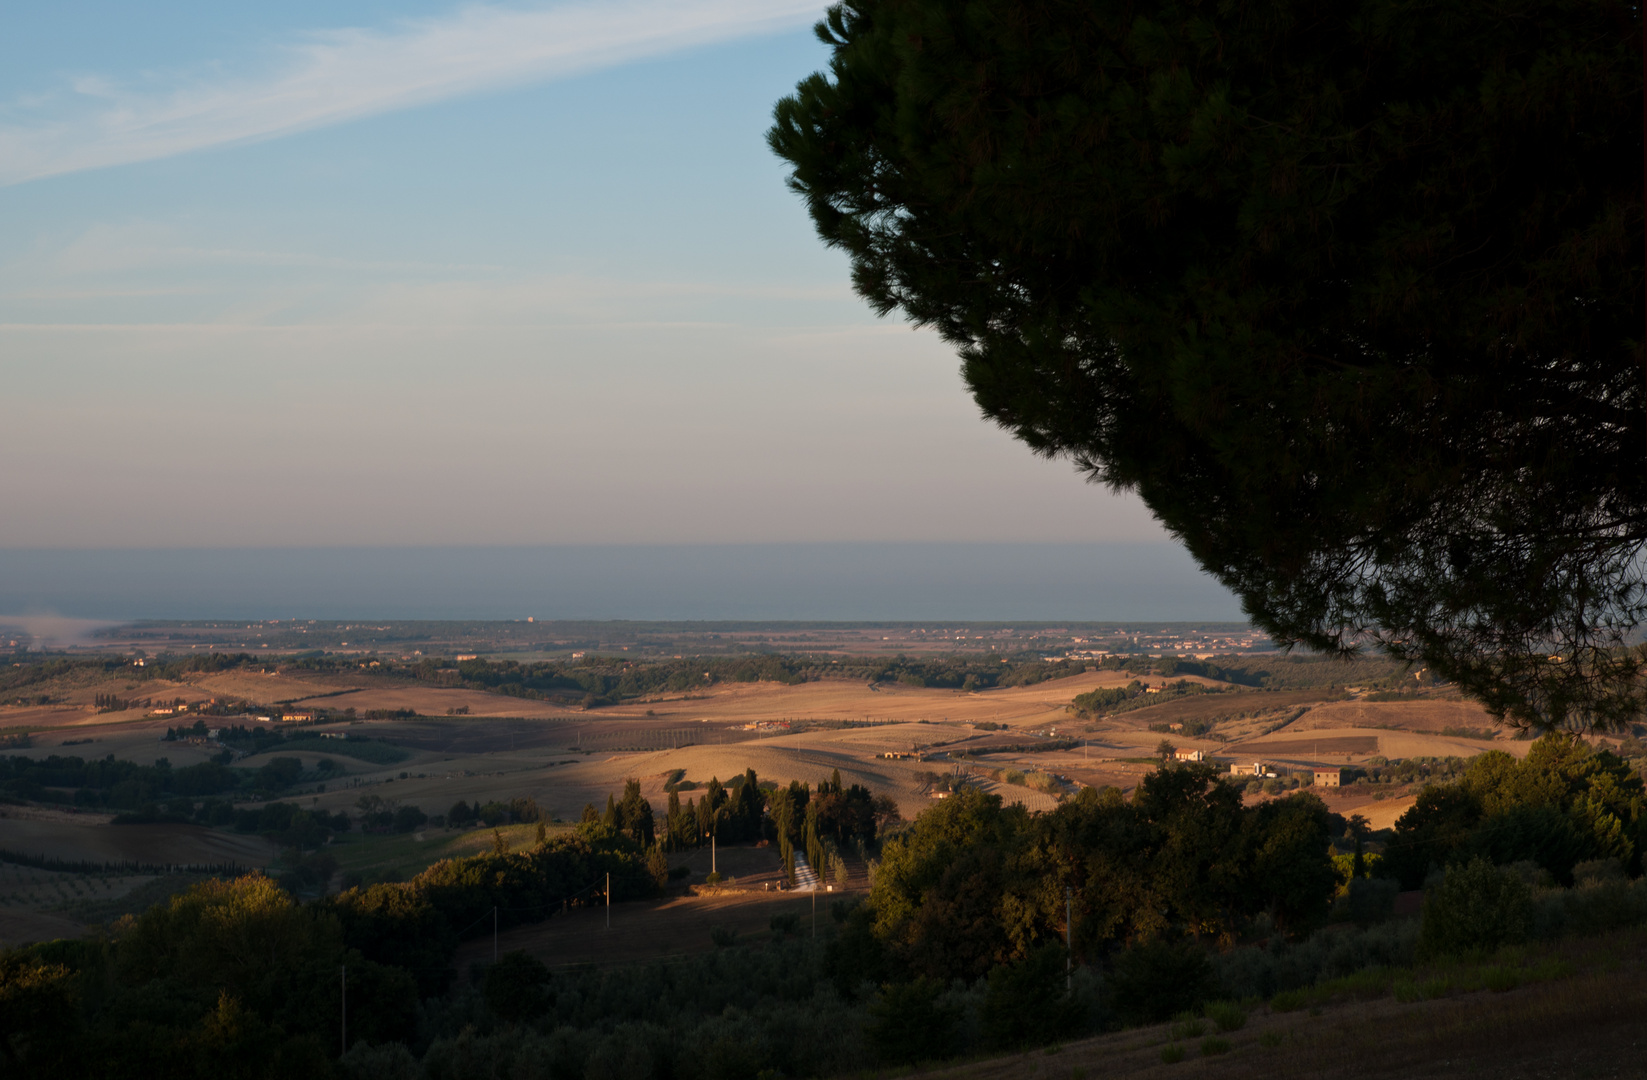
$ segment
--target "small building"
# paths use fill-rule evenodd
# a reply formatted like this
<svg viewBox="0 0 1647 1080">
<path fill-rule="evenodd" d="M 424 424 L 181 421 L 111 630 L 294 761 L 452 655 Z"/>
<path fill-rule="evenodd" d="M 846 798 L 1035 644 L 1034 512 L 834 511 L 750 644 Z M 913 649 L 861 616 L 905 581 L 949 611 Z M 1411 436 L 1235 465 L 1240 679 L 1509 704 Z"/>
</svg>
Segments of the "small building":
<svg viewBox="0 0 1647 1080">
<path fill-rule="evenodd" d="M 1276 777 L 1276 773 L 1261 762 L 1254 762 L 1248 766 L 1237 763 L 1231 765 L 1231 775 L 1245 775 L 1257 777 Z"/>
<path fill-rule="evenodd" d="M 1193 749 L 1189 750 L 1179 750 L 1175 751 L 1175 759 L 1179 761 L 1198 762 L 1205 760 L 1206 756 L 1205 751 L 1198 749 Z"/>
<path fill-rule="evenodd" d="M 1353 782 L 1354 771 L 1346 768 L 1313 769 L 1313 784 L 1318 787 L 1338 787 L 1345 786 Z"/>
<path fill-rule="evenodd" d="M 293 712 L 283 714 L 281 718 L 283 722 L 290 723 L 309 723 L 313 722 L 315 718 L 315 714 L 311 712 Z"/>
</svg>

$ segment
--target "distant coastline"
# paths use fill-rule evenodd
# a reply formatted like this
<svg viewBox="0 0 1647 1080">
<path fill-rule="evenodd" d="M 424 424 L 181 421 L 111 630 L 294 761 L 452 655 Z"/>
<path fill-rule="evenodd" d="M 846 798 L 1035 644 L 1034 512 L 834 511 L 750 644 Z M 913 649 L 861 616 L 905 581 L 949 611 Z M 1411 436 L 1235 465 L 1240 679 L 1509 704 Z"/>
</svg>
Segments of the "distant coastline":
<svg viewBox="0 0 1647 1080">
<path fill-rule="evenodd" d="M 268 618 L 767 620 L 912 620 L 1245 621 L 1237 600 L 1175 545 L 1159 543 L 1026 544 L 910 543 L 798 543 L 790 544 L 596 545 L 531 546 L 0 550 L 0 612 L 125 621 L 139 619 Z"/>
</svg>

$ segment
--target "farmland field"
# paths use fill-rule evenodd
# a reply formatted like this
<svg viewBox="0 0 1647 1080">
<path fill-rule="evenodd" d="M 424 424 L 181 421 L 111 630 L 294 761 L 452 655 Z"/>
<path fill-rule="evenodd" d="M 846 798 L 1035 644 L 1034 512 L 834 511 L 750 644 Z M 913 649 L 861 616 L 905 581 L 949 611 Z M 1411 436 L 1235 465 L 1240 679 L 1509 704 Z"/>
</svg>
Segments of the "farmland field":
<svg viewBox="0 0 1647 1080">
<path fill-rule="evenodd" d="M 1474 705 L 1440 696 L 1375 702 L 1332 684 L 1299 689 L 1296 665 L 1286 671 L 1291 688 L 1267 691 L 1203 678 L 1092 670 L 1024 685 L 972 691 L 850 678 L 716 683 L 684 693 L 652 693 L 598 708 L 389 679 L 362 665 L 331 671 L 288 671 L 271 664 L 143 681 L 144 698 L 201 708 L 227 698 L 327 713 L 331 722 L 296 728 L 235 752 L 233 769 L 256 770 L 279 758 L 297 758 L 303 779 L 277 796 L 308 810 L 355 814 L 363 797 L 442 816 L 454 806 L 531 797 L 550 821 L 572 822 L 633 779 L 660 814 L 672 781 L 689 800 L 708 782 L 754 769 L 762 781 L 815 783 L 833 774 L 893 799 L 905 819 L 914 818 L 940 794 L 933 780 L 947 775 L 1038 811 L 1089 785 L 1131 790 L 1153 767 L 1161 740 L 1226 761 L 1263 761 L 1282 768 L 1361 764 L 1372 758 L 1469 756 L 1491 747 L 1524 754 L 1526 747 Z M 32 745 L 3 752 L 35 758 L 75 755 L 181 768 L 221 757 L 221 748 L 207 741 L 163 741 L 168 728 L 194 721 L 141 708 L 100 709 L 98 701 L 136 697 L 130 668 L 98 679 L 74 673 L 30 687 L 52 703 L 0 705 L 0 729 L 29 731 Z M 110 815 L 7 807 L 1 848 L 83 862 L 224 863 L 280 869 L 279 846 L 258 836 L 189 824 L 112 825 Z M 432 824 L 399 836 L 343 833 L 329 847 L 341 874 L 377 879 L 408 876 L 435 861 L 490 847 L 492 830 L 455 831 Z M 722 897 L 678 897 L 650 908 L 644 924 L 696 926 L 686 937 L 701 947 L 712 919 L 759 929 L 778 894 L 731 892 Z M 68 924 L 97 921 L 99 909 L 34 889 L 1 910 L 6 935 L 60 934 Z M 1079 717 L 1068 708 L 1077 695 L 1134 681 L 1153 688 L 1186 680 L 1218 690 L 1106 715 Z M 1412 790 L 1355 786 L 1321 793 L 1335 811 L 1363 813 L 1383 828 L 1411 803 Z M 590 953 L 554 921 L 529 931 L 568 956 Z M 644 935 L 622 954 L 660 955 L 661 946 Z M 511 846 L 531 843 L 532 826 L 502 829 Z M 1037 772 L 1046 791 L 1010 781 Z M 771 865 L 744 884 L 775 872 L 775 854 L 760 852 Z"/>
</svg>

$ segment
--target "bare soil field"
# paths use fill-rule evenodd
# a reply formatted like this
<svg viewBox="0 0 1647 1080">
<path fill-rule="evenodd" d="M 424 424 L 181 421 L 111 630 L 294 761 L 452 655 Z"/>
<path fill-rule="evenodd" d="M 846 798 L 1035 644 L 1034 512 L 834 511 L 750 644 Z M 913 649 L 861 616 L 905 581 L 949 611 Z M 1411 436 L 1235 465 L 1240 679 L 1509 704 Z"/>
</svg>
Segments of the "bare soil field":
<svg viewBox="0 0 1647 1080">
<path fill-rule="evenodd" d="M 1298 730 L 1290 727 L 1269 737 L 1253 739 L 1227 747 L 1227 752 L 1243 758 L 1254 755 L 1296 762 L 1347 763 L 1376 754 L 1391 758 L 1460 756 L 1471 757 L 1490 749 L 1501 750 L 1518 757 L 1524 757 L 1532 743 L 1525 741 L 1480 740 L 1398 730 L 1383 731 L 1373 736 L 1364 728 L 1321 728 Z"/>
<path fill-rule="evenodd" d="M 1336 701 L 1315 706 L 1292 726 L 1296 729 L 1366 727 L 1409 731 L 1419 733 L 1439 733 L 1446 729 L 1496 732 L 1500 738 L 1511 738 L 1515 730 L 1499 723 L 1479 704 L 1468 701 L 1439 698 L 1430 700 L 1371 702 L 1363 700 Z"/>
<path fill-rule="evenodd" d="M 293 703 L 301 698 L 327 694 L 375 682 L 365 671 L 358 675 L 308 675 L 304 673 L 274 670 L 256 671 L 242 668 L 223 672 L 197 674 L 191 677 L 188 685 L 195 690 L 223 698 L 239 698 L 265 705 Z"/>
<path fill-rule="evenodd" d="M 1170 724 L 1197 720 L 1233 723 L 1257 715 L 1265 717 L 1302 706 L 1315 706 L 1340 699 L 1343 692 L 1328 690 L 1281 691 L 1274 692 L 1239 688 L 1221 693 L 1186 697 L 1117 714 L 1096 722 L 1100 730 L 1115 726 L 1126 729 L 1145 728 L 1152 724 Z"/>
<path fill-rule="evenodd" d="M 358 714 L 370 710 L 411 710 L 422 715 L 436 716 L 449 715 L 459 708 L 468 709 L 471 716 L 518 717 L 543 719 L 564 716 L 577 710 L 566 703 L 518 698 L 466 689 L 434 687 L 393 683 L 295 699 L 289 703 L 296 708 L 356 709 Z"/>
<path fill-rule="evenodd" d="M 1324 760 L 1329 757 L 1377 754 L 1380 740 L 1375 736 L 1327 734 L 1315 738 L 1282 737 L 1254 739 L 1227 747 L 1230 753 L 1239 754 L 1244 751 L 1287 757 L 1305 757 Z"/>
<path fill-rule="evenodd" d="M 658 721 L 697 723 L 702 720 L 731 723 L 792 720 L 889 721 L 968 724 L 983 721 L 1006 723 L 1014 727 L 1058 723 L 1074 696 L 1102 686 L 1123 686 L 1133 678 L 1121 672 L 1090 672 L 1031 685 L 976 692 L 889 684 L 870 685 L 856 679 L 828 679 L 791 686 L 770 683 L 738 683 L 716 687 L 708 692 L 688 698 L 659 698 L 600 710 L 598 715 L 616 717 L 653 715 Z M 1143 682 L 1158 685 L 1168 681 L 1153 677 Z"/>
<path fill-rule="evenodd" d="M 14 947 L 34 942 L 78 937 L 87 932 L 84 924 L 66 916 L 31 910 L 15 910 L 8 908 L 0 908 L 0 946 Z"/>
</svg>

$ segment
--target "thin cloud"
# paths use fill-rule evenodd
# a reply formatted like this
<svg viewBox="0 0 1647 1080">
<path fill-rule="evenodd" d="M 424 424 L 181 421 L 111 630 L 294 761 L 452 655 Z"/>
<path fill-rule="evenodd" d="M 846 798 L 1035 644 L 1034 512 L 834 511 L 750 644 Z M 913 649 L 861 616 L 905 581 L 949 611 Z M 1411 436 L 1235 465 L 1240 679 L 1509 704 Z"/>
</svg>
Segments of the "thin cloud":
<svg viewBox="0 0 1647 1080">
<path fill-rule="evenodd" d="M 803 26 L 821 13 L 821 0 L 617 0 L 525 10 L 475 5 L 443 17 L 402 23 L 389 30 L 348 29 L 316 32 L 281 50 L 283 62 L 265 78 L 197 80 L 158 92 L 127 90 L 94 75 L 75 80 L 74 87 L 88 109 L 75 116 L 0 125 L 0 185 L 85 170 L 160 158 L 213 146 L 270 138 L 466 94 L 567 76 L 698 45 Z"/>
</svg>

